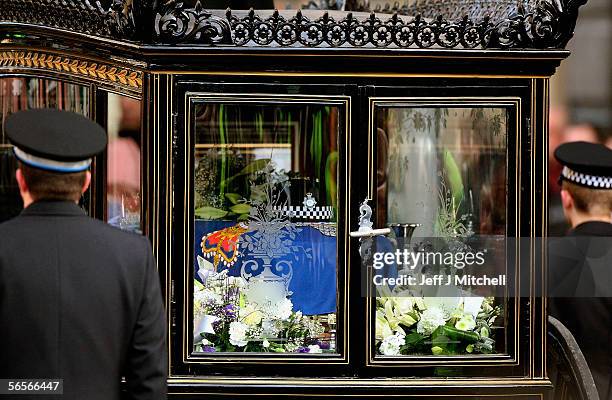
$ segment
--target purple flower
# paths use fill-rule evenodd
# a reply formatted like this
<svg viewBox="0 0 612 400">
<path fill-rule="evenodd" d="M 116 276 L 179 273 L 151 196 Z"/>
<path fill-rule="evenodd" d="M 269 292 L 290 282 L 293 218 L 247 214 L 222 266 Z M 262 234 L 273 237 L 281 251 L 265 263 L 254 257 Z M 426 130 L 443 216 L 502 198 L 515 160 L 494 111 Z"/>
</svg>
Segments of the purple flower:
<svg viewBox="0 0 612 400">
<path fill-rule="evenodd" d="M 298 349 L 298 353 L 309 353 L 310 349 L 307 347 L 299 347 Z"/>
<path fill-rule="evenodd" d="M 232 304 L 227 304 L 223 309 L 222 311 L 225 316 L 233 319 L 234 318 L 236 317 L 236 307 Z"/>
<path fill-rule="evenodd" d="M 206 353 L 211 353 L 216 352 L 216 351 L 215 347 L 209 346 L 207 345 L 202 347 L 202 351 Z"/>
<path fill-rule="evenodd" d="M 319 340 L 318 339 L 316 343 L 320 348 L 322 350 L 329 350 L 330 348 L 330 343 L 328 342 L 323 342 Z"/>
</svg>

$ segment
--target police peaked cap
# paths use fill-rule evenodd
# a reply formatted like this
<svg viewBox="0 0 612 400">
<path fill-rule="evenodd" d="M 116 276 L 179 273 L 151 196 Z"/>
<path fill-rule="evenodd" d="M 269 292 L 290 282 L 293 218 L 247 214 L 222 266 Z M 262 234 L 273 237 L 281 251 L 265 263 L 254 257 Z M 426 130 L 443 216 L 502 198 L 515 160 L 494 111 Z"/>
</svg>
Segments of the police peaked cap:
<svg viewBox="0 0 612 400">
<path fill-rule="evenodd" d="M 71 173 L 84 171 L 90 167 L 93 157 L 105 149 L 107 142 L 107 137 L 104 129 L 93 121 L 77 113 L 52 109 L 32 109 L 11 114 L 7 119 L 5 125 L 5 131 L 9 140 L 14 146 L 14 153 L 18 160 L 31 167 L 61 173 Z"/>
</svg>

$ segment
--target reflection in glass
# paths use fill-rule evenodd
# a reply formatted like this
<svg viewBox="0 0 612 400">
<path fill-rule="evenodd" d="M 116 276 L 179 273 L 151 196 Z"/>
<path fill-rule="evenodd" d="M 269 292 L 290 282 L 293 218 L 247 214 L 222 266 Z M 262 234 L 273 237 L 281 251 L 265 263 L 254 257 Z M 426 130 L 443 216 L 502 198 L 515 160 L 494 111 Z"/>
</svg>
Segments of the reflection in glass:
<svg viewBox="0 0 612 400">
<path fill-rule="evenodd" d="M 414 224 L 406 238 L 396 234 L 396 247 L 402 246 L 410 251 L 445 254 L 474 253 L 484 250 L 482 270 L 493 276 L 505 273 L 506 198 L 506 178 L 507 116 L 504 108 L 423 108 L 392 106 L 379 106 L 375 111 L 378 158 L 377 179 L 377 226 L 390 226 L 398 233 L 405 232 L 398 227 Z M 489 291 L 480 288 L 451 285 L 422 285 L 418 284 L 377 287 L 379 295 L 376 300 L 376 350 L 379 355 L 402 355 L 425 354 L 444 355 L 485 354 L 505 351 L 503 332 L 503 301 Z M 419 283 L 423 276 L 443 275 L 445 283 L 448 276 L 463 276 L 470 268 L 448 266 L 442 258 L 431 257 L 415 266 L 393 265 L 388 275 L 414 275 Z"/>
<path fill-rule="evenodd" d="M 340 128 L 340 110 L 336 106 L 279 104 L 275 105 L 195 103 L 195 217 L 194 350 L 202 352 L 263 352 L 311 354 L 336 352 L 335 333 L 337 294 L 336 238 L 338 139 Z"/>
<path fill-rule="evenodd" d="M 141 107 L 141 101 L 117 94 L 108 93 L 108 132 L 107 173 L 107 219 L 108 223 L 121 229 L 136 232 L 141 232 Z"/>
<path fill-rule="evenodd" d="M 9 115 L 17 111 L 38 108 L 55 108 L 75 112 L 87 116 L 89 112 L 89 88 L 73 84 L 52 80 L 37 78 L 0 78 L 0 85 L 0 185 L 0 222 L 18 215 L 22 208 L 22 204 L 17 183 L 14 176 L 17 164 L 10 145 L 4 134 L 4 122 Z M 89 190 L 81 198 L 81 205 L 85 210 L 89 210 Z"/>
</svg>

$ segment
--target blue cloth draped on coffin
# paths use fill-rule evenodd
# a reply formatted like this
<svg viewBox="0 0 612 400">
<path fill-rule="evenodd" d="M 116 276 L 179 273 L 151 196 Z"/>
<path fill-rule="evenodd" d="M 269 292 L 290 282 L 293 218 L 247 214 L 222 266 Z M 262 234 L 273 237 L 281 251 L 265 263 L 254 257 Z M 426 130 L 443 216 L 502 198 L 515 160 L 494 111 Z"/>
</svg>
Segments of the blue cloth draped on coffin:
<svg viewBox="0 0 612 400">
<path fill-rule="evenodd" d="M 306 315 L 312 315 L 332 313 L 336 311 L 337 291 L 336 236 L 325 235 L 317 229 L 310 226 L 300 226 L 296 235 L 295 239 L 291 239 L 291 247 L 296 247 L 304 251 L 289 251 L 287 255 L 273 259 L 277 262 L 283 260 L 291 262 L 293 269 L 293 276 L 288 289 L 294 293 L 290 298 L 294 306 L 294 311 L 300 311 Z M 218 221 L 196 220 L 195 225 L 195 250 L 194 264 L 195 278 L 201 281 L 198 275 L 199 266 L 197 260 L 197 256 L 204 257 L 201 246 L 201 240 L 206 235 L 236 225 L 234 221 Z M 252 259 L 248 249 L 240 245 L 240 251 L 235 263 L 229 267 L 223 263 L 218 264 L 218 272 L 227 269 L 230 276 L 240 276 L 243 261 Z M 252 234 L 247 232 L 242 235 Z M 240 244 L 244 241 L 240 239 Z"/>
<path fill-rule="evenodd" d="M 381 236 L 375 236 L 373 239 L 373 253 L 380 253 L 384 254 L 389 253 L 394 254 L 397 248 L 387 237 Z M 387 278 L 397 278 L 399 274 L 398 273 L 398 266 L 394 257 L 393 262 L 389 263 L 383 263 L 385 264 L 382 268 L 378 269 L 374 269 L 374 277 Z M 396 285 L 394 284 L 389 284 L 389 289 L 394 289 Z M 383 280 L 375 280 L 381 282 Z"/>
</svg>

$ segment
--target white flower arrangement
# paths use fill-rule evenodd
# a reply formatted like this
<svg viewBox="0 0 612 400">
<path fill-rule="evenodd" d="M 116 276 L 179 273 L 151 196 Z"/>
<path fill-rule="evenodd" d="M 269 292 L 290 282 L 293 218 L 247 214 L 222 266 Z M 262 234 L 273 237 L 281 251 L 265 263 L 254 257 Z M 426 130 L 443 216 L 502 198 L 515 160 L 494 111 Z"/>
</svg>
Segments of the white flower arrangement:
<svg viewBox="0 0 612 400">
<path fill-rule="evenodd" d="M 486 298 L 474 296 L 475 297 L 377 297 L 375 329 L 377 352 L 382 355 L 391 356 L 419 354 L 452 355 L 470 353 L 490 353 L 494 351 L 494 341 L 491 337 L 491 330 L 496 319 L 501 313 L 501 307 L 493 306 L 494 298 L 490 297 Z"/>
<path fill-rule="evenodd" d="M 254 290 L 250 290 L 249 283 L 242 278 L 229 276 L 224 271 L 218 274 L 210 273 L 207 277 L 205 286 L 196 280 L 194 284 L 194 345 L 197 351 L 209 352 L 228 351 L 298 352 L 316 354 L 331 351 L 329 342 L 323 338 L 326 328 L 321 321 L 326 320 L 325 324 L 329 326 L 329 322 L 335 314 L 331 314 L 322 320 L 320 316 L 304 316 L 300 311 L 294 312 L 292 300 L 283 296 L 279 297 L 275 286 L 267 286 L 259 281 Z M 253 294 L 257 301 L 250 298 L 249 294 Z"/>
</svg>

